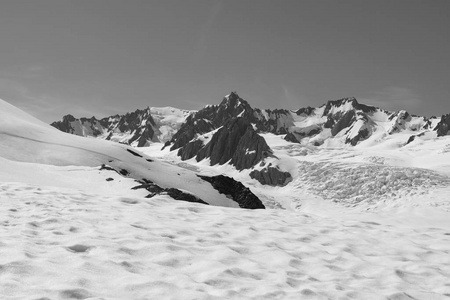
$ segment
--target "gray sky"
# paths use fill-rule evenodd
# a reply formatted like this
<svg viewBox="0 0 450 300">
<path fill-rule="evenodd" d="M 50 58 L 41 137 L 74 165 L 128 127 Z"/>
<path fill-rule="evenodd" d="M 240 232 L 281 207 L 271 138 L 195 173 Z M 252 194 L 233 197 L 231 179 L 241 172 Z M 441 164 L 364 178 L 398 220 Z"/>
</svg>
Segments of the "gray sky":
<svg viewBox="0 0 450 300">
<path fill-rule="evenodd" d="M 78 117 L 95 115 L 101 117 L 151 106 L 171 106 L 188 109 L 199 109 L 208 104 L 218 104 L 227 93 L 235 90 L 254 107 L 296 109 L 307 106 L 318 106 L 329 100 L 355 96 L 360 102 L 392 110 L 405 109 L 412 113 L 429 116 L 450 113 L 450 1 L 379 0 L 367 1 L 276 0 L 204 1 L 182 0 L 178 1 L 90 0 L 56 1 L 38 0 L 0 0 L 0 97 L 48 122 L 60 119 L 64 114 L 71 113 Z"/>
</svg>

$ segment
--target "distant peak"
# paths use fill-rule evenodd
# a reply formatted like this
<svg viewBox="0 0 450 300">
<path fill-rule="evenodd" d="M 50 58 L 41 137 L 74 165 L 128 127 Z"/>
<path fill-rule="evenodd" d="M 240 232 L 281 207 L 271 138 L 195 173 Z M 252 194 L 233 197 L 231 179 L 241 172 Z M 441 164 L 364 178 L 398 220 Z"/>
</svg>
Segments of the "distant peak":
<svg viewBox="0 0 450 300">
<path fill-rule="evenodd" d="M 76 120 L 74 116 L 70 114 L 66 114 L 68 115 L 63 116 L 62 121 L 72 122 Z"/>
<path fill-rule="evenodd" d="M 240 98 L 236 91 L 234 91 L 229 94 L 225 96 L 225 99 L 229 100 L 238 99 Z"/>
<path fill-rule="evenodd" d="M 227 95 L 226 95 L 220 104 L 220 106 L 224 106 L 228 108 L 236 108 L 240 106 L 244 106 L 246 108 L 250 108 L 250 106 L 247 101 L 246 101 L 239 96 L 236 91 L 234 91 Z"/>
<path fill-rule="evenodd" d="M 361 110 L 366 113 L 376 111 L 377 108 L 372 106 L 368 106 L 363 104 L 361 104 L 357 101 L 355 97 L 346 97 L 348 98 L 343 98 L 336 100 L 332 100 L 328 101 L 325 107 L 324 114 L 322 115 L 328 115 L 328 113 L 333 112 L 337 107 L 337 109 L 346 111 L 351 110 Z"/>
</svg>

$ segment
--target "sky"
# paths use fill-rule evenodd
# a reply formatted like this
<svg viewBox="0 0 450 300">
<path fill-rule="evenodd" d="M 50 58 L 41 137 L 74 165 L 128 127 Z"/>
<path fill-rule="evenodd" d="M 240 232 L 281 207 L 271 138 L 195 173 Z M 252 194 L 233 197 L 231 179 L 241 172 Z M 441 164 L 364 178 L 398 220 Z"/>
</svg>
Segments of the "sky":
<svg viewBox="0 0 450 300">
<path fill-rule="evenodd" d="M 367 1 L 285 0 L 272 1 L 258 0 L 172 0 L 156 1 L 74 0 L 0 1 L 0 98 L 47 122 L 54 121 L 69 113 L 77 117 L 102 117 L 144 108 L 169 106 L 186 109 L 200 109 L 209 104 L 217 104 L 233 90 L 255 107 L 266 109 L 282 108 L 293 109 L 309 106 L 317 107 L 331 100 L 354 96 L 362 103 L 390 110 L 404 109 L 413 114 L 428 116 L 450 113 L 450 17 L 450 1 L 380 0 Z"/>
</svg>

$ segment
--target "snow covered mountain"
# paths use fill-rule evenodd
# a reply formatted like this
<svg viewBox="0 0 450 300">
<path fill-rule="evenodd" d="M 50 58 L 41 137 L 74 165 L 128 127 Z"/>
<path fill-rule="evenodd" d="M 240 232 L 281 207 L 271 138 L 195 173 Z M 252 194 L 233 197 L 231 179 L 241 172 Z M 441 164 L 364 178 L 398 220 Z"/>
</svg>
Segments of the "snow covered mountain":
<svg viewBox="0 0 450 300">
<path fill-rule="evenodd" d="M 88 139 L 75 135 L 64 133 L 30 116 L 7 103 L 0 100 L 0 138 L 2 142 L 0 146 L 0 159 L 11 166 L 18 162 L 58 166 L 79 166 L 97 168 L 106 172 L 115 172 L 125 177 L 132 178 L 138 182 L 134 188 L 147 190 L 149 198 L 159 194 L 166 194 L 177 200 L 181 200 L 221 206 L 251 208 L 264 208 L 259 199 L 248 189 L 240 183 L 230 178 L 224 176 L 208 177 L 178 166 L 156 160 L 139 152 L 128 146 L 98 139 Z M 232 191 L 228 186 L 233 186 Z"/>
<path fill-rule="evenodd" d="M 158 108 L 152 107 L 121 115 L 116 115 L 99 119 L 94 117 L 78 119 L 69 114 L 63 117 L 61 121 L 52 122 L 52 126 L 64 132 L 87 137 L 95 137 L 140 147 L 147 146 L 152 142 L 164 142 L 170 139 L 175 132 L 179 129 L 181 125 L 192 112 L 190 111 L 167 107 Z"/>
<path fill-rule="evenodd" d="M 210 107 L 211 117 L 185 121 L 205 125 L 205 133 L 194 126 L 181 128 L 178 135 L 161 151 L 163 144 L 156 142 L 141 148 L 63 133 L 0 100 L 0 299 L 351 299 L 446 299 L 450 293 L 450 259 L 448 246 L 450 242 L 450 153 L 449 118 L 433 119 L 427 129 L 425 119 L 398 113 L 393 116 L 380 110 L 373 111 L 356 105 L 351 99 L 330 105 L 329 112 L 324 116 L 325 107 L 290 111 L 265 112 L 246 108 L 241 100 L 233 102 L 228 99 L 223 106 Z M 361 120 L 362 112 L 366 115 L 369 134 L 353 145 L 345 140 L 356 137 L 345 132 Z M 203 142 L 197 154 L 184 160 L 176 153 L 197 141 Z M 191 131 L 195 134 L 180 147 L 171 152 L 171 147 Z M 288 133 L 308 132 L 311 136 L 299 134 L 299 143 L 285 140 Z M 252 208 L 263 204 L 267 209 L 232 209 L 237 206 Z M 350 124 L 339 131 L 338 123 L 345 125 L 348 119 Z M 330 128 L 324 128 L 330 114 Z M 253 167 L 237 169 L 247 164 Z"/>
<path fill-rule="evenodd" d="M 177 150 L 177 155 L 183 160 L 194 159 L 198 162 L 207 159 L 210 165 L 218 165 L 230 164 L 238 170 L 250 170 L 249 176 L 263 184 L 283 186 L 292 180 L 292 175 L 274 155 L 272 149 L 261 135 L 269 133 L 282 137 L 287 141 L 307 147 L 328 148 L 356 146 L 363 147 L 382 144 L 392 136 L 398 136 L 402 145 L 406 145 L 418 138 L 447 135 L 450 127 L 450 116 L 444 116 L 440 119 L 435 117 L 429 118 L 411 115 L 405 111 L 392 112 L 359 103 L 355 98 L 346 98 L 330 101 L 317 108 L 307 107 L 293 111 L 284 109 L 264 110 L 253 108 L 235 92 L 231 92 L 217 105 L 209 105 L 199 111 L 191 112 L 174 109 L 149 109 L 120 116 L 111 117 L 100 120 L 83 118 L 78 120 L 69 115 L 63 118 L 63 121 L 52 123 L 54 127 L 66 132 L 87 136 L 96 136 L 137 146 L 148 146 L 150 141 L 165 142 L 163 149 L 168 148 L 172 151 Z"/>
</svg>

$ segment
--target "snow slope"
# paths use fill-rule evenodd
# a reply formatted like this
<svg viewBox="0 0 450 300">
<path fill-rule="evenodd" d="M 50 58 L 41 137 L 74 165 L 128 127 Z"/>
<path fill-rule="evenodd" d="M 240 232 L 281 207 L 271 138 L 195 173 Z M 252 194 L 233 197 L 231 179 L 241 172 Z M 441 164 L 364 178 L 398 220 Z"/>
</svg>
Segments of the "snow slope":
<svg viewBox="0 0 450 300">
<path fill-rule="evenodd" d="M 0 294 L 3 299 L 125 299 L 446 299 L 450 294 L 450 238 L 448 214 L 434 214 L 427 219 L 422 215 L 397 215 L 393 218 L 367 213 L 363 215 L 351 213 L 329 217 L 283 210 L 249 211 L 178 202 L 159 196 L 157 200 L 139 197 L 107 196 L 58 188 L 43 188 L 20 183 L 4 183 L 0 183 L 0 254 Z"/>
<path fill-rule="evenodd" d="M 363 143 L 353 148 L 324 149 L 288 143 L 279 136 L 269 134 L 264 136 L 278 157 L 295 174 L 295 180 L 284 187 L 263 186 L 228 165 L 212 167 L 206 162 L 180 161 L 175 152 L 161 151 L 158 144 L 142 149 L 153 156 L 140 157 L 131 155 L 123 145 L 63 134 L 5 103 L 0 101 L 0 299 L 13 299 L 448 299 L 450 295 L 450 267 L 449 168 L 450 140 L 446 138 L 421 137 L 405 147 L 399 147 L 399 140 L 389 140 L 374 148 Z M 189 174 L 197 172 L 215 174 L 222 172 L 245 180 L 271 210 L 245 210 L 175 201 L 166 196 L 156 196 L 148 200 L 142 190 L 129 190 L 135 185 L 134 177 L 148 176 L 160 182 L 178 182 L 175 171 Z M 361 181 L 360 195 L 367 197 L 352 208 L 352 193 L 340 198 L 338 191 L 344 191 Z M 387 192 L 367 199 L 375 191 L 381 190 L 375 184 L 397 173 L 401 175 Z M 97 166 L 105 161 L 117 168 L 126 167 L 133 176 L 124 177 L 112 171 L 100 171 Z M 194 191 L 200 187 L 189 179 L 185 185 Z M 345 183 L 350 176 L 355 176 L 354 181 Z M 421 184 L 413 185 L 416 179 L 422 180 Z M 393 189 L 399 190 L 395 197 L 391 193 Z"/>
</svg>

